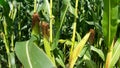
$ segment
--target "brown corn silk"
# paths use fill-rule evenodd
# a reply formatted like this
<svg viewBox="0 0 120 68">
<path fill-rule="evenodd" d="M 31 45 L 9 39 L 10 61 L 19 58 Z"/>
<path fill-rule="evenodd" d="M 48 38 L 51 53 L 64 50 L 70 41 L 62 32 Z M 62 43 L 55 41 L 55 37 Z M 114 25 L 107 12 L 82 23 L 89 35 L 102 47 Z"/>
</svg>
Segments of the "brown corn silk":
<svg viewBox="0 0 120 68">
<path fill-rule="evenodd" d="M 47 22 L 43 21 L 41 22 L 42 32 L 43 36 L 48 39 L 49 37 L 49 24 Z"/>
<path fill-rule="evenodd" d="M 32 16 L 32 29 L 34 27 L 35 23 L 38 23 L 39 25 L 40 19 L 39 14 L 35 12 Z"/>
<path fill-rule="evenodd" d="M 94 29 L 90 29 L 91 34 L 90 35 L 89 40 L 88 40 L 90 44 L 93 44 L 94 43 L 95 31 Z"/>
</svg>

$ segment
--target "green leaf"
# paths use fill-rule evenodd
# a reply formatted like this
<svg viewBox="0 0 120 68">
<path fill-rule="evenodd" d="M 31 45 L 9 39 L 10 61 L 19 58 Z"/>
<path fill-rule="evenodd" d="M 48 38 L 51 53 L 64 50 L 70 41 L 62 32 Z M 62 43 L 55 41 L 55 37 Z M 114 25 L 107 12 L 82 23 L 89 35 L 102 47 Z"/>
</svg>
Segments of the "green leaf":
<svg viewBox="0 0 120 68">
<path fill-rule="evenodd" d="M 70 7 L 68 9 L 70 13 L 73 13 L 71 14 L 75 15 L 74 12 L 75 12 L 75 8 L 71 5 L 70 0 L 64 0 L 61 2 L 65 5 L 68 5 Z"/>
<path fill-rule="evenodd" d="M 43 3 L 42 8 L 43 12 L 42 12 L 48 22 L 50 19 L 49 20 L 50 10 L 50 5 L 48 1 L 49 0 L 43 0 Z"/>
<path fill-rule="evenodd" d="M 4 6 L 3 7 L 5 17 L 6 16 L 10 15 L 9 14 L 10 8 L 8 2 L 7 2 L 4 0 L 0 0 L 0 5 Z"/>
<path fill-rule="evenodd" d="M 65 65 L 61 57 L 58 55 L 58 59 L 57 57 L 56 60 L 62 67 L 63 68 L 65 68 Z"/>
<path fill-rule="evenodd" d="M 103 32 L 105 39 L 105 41 L 107 46 L 110 47 L 110 45 L 111 45 L 116 33 L 117 27 L 118 21 L 117 23 L 118 15 L 118 4 L 117 6 L 114 2 L 113 4 L 113 1 L 116 2 L 117 0 L 103 0 L 104 4 L 104 10 L 103 15 L 102 26 Z"/>
<path fill-rule="evenodd" d="M 113 54 L 109 65 L 111 65 L 108 67 L 113 68 L 114 65 L 115 67 L 115 65 L 119 59 L 120 57 L 120 37 L 116 42 L 114 47 L 113 50 Z"/>
<path fill-rule="evenodd" d="M 86 68 L 96 68 L 97 67 L 95 63 L 95 61 L 94 63 L 91 59 L 91 56 L 89 51 L 88 49 L 86 53 L 83 58 L 83 59 L 85 63 Z"/>
<path fill-rule="evenodd" d="M 71 14 L 75 15 L 74 12 L 75 12 L 75 8 L 69 3 L 69 9 L 68 9 L 70 13 L 73 13 Z"/>
<path fill-rule="evenodd" d="M 10 54 L 10 58 L 11 66 L 12 68 L 16 68 L 15 57 L 14 51 L 13 53 L 12 51 Z"/>
<path fill-rule="evenodd" d="M 105 61 L 105 57 L 102 51 L 102 50 L 96 48 L 92 46 L 91 45 L 91 50 L 95 52 L 101 57 L 103 61 Z"/>
<path fill-rule="evenodd" d="M 60 19 L 60 29 L 62 25 L 67 11 L 68 9 L 68 5 L 63 5 L 61 12 Z"/>
<path fill-rule="evenodd" d="M 54 56 L 52 52 L 51 51 L 50 43 L 46 37 L 43 38 L 44 42 L 44 48 L 47 55 L 50 59 L 50 61 L 51 59 L 54 64 L 55 64 Z"/>
<path fill-rule="evenodd" d="M 47 56 L 38 46 L 34 45 L 33 41 L 34 39 L 33 37 L 32 39 L 27 41 L 21 42 L 17 42 L 15 46 L 15 51 L 18 58 L 24 66 L 24 68 L 54 68 L 55 66 L 50 60 Z"/>
<path fill-rule="evenodd" d="M 96 64 L 91 60 L 84 60 L 86 64 L 87 68 L 96 68 Z"/>
<path fill-rule="evenodd" d="M 88 49 L 88 48 L 87 44 L 82 50 L 79 56 L 79 57 L 83 57 Z"/>
<path fill-rule="evenodd" d="M 40 32 L 40 29 L 39 22 L 35 22 L 35 24 L 32 29 L 32 35 L 35 35 L 36 37 L 39 36 Z"/>
<path fill-rule="evenodd" d="M 57 31 L 56 34 L 52 48 L 53 51 L 56 47 L 57 47 L 59 38 L 60 30 L 63 24 L 64 24 L 63 20 L 64 21 L 65 16 L 68 9 L 68 5 L 63 5 L 61 12 L 60 19 L 60 24 L 56 24 L 61 26 L 59 26 Z"/>
<path fill-rule="evenodd" d="M 76 32 L 78 43 L 81 39 L 81 37 L 79 33 L 77 32 Z"/>
</svg>

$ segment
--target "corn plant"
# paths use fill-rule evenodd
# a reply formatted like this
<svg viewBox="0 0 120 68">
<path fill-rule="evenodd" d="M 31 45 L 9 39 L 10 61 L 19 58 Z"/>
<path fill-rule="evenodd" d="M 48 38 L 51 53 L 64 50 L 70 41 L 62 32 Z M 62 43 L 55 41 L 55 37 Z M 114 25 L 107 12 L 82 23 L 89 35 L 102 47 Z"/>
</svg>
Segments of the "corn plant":
<svg viewBox="0 0 120 68">
<path fill-rule="evenodd" d="M 119 33 L 120 25 L 120 0 L 0 0 L 0 68 L 115 68 L 113 67 L 118 68 L 120 67 L 120 55 L 119 51 L 120 47 L 120 31 Z"/>
</svg>

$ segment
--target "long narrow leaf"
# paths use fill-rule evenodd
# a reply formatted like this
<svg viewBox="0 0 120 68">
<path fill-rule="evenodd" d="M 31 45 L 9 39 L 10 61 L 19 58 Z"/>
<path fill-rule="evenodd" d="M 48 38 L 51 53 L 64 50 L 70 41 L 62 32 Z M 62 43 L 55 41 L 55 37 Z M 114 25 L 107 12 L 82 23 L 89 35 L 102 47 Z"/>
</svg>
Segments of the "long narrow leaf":
<svg viewBox="0 0 120 68">
<path fill-rule="evenodd" d="M 106 44 L 109 48 L 110 46 L 111 45 L 116 33 L 117 27 L 118 11 L 118 7 L 115 3 L 118 1 L 116 0 L 103 0 L 104 4 L 104 8 L 103 17 L 102 24 L 103 32 L 105 39 Z"/>
<path fill-rule="evenodd" d="M 58 27 L 57 33 L 56 31 L 56 36 L 54 40 L 56 42 L 53 43 L 52 50 L 53 50 L 57 47 L 59 38 L 60 30 L 63 24 L 64 24 L 63 20 L 64 21 L 66 13 L 68 9 L 68 5 L 63 5 L 63 7 L 61 11 L 60 20 L 60 24 L 56 24 L 61 26 Z"/>
<path fill-rule="evenodd" d="M 90 32 L 86 34 L 81 41 L 80 41 L 71 54 L 70 61 L 69 59 L 70 63 L 70 68 L 74 68 L 73 67 L 78 57 L 81 52 L 81 51 L 83 48 L 88 39 L 90 35 Z"/>
<path fill-rule="evenodd" d="M 105 61 L 105 57 L 103 52 L 102 51 L 102 50 L 96 48 L 92 46 L 91 45 L 91 50 L 92 50 L 98 54 L 102 59 L 104 61 Z"/>
<path fill-rule="evenodd" d="M 75 9 L 71 4 L 70 0 L 63 0 L 63 4 L 68 5 L 70 7 L 68 9 L 71 14 L 76 15 L 74 14 L 75 10 Z"/>
<path fill-rule="evenodd" d="M 111 60 L 113 52 L 113 48 L 114 42 L 112 42 L 112 44 L 109 49 L 107 55 L 106 61 L 105 68 L 109 68 L 109 67 Z"/>
<path fill-rule="evenodd" d="M 113 51 L 113 53 L 112 58 L 110 62 L 110 66 L 108 67 L 113 68 L 113 65 L 114 67 L 116 63 L 120 57 L 120 39 L 118 39 L 115 44 Z"/>
</svg>

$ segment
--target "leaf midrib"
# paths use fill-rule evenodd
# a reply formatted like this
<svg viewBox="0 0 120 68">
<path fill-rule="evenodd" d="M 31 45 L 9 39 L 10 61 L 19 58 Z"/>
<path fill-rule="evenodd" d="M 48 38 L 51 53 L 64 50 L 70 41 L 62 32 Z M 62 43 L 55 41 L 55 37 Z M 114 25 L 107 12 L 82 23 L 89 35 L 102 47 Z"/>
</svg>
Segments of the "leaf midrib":
<svg viewBox="0 0 120 68">
<path fill-rule="evenodd" d="M 29 41 L 27 41 L 26 44 L 26 53 L 28 61 L 30 68 L 33 68 L 32 65 L 30 58 L 28 46 Z"/>
<path fill-rule="evenodd" d="M 108 19 L 109 17 L 108 21 L 109 19 L 108 28 L 108 46 L 110 46 L 110 41 L 111 43 L 110 38 L 110 34 L 111 36 L 110 29 L 111 25 L 110 27 L 111 21 L 111 1 L 109 0 L 109 9 L 108 14 L 109 12 L 108 17 L 109 15 Z"/>
</svg>

